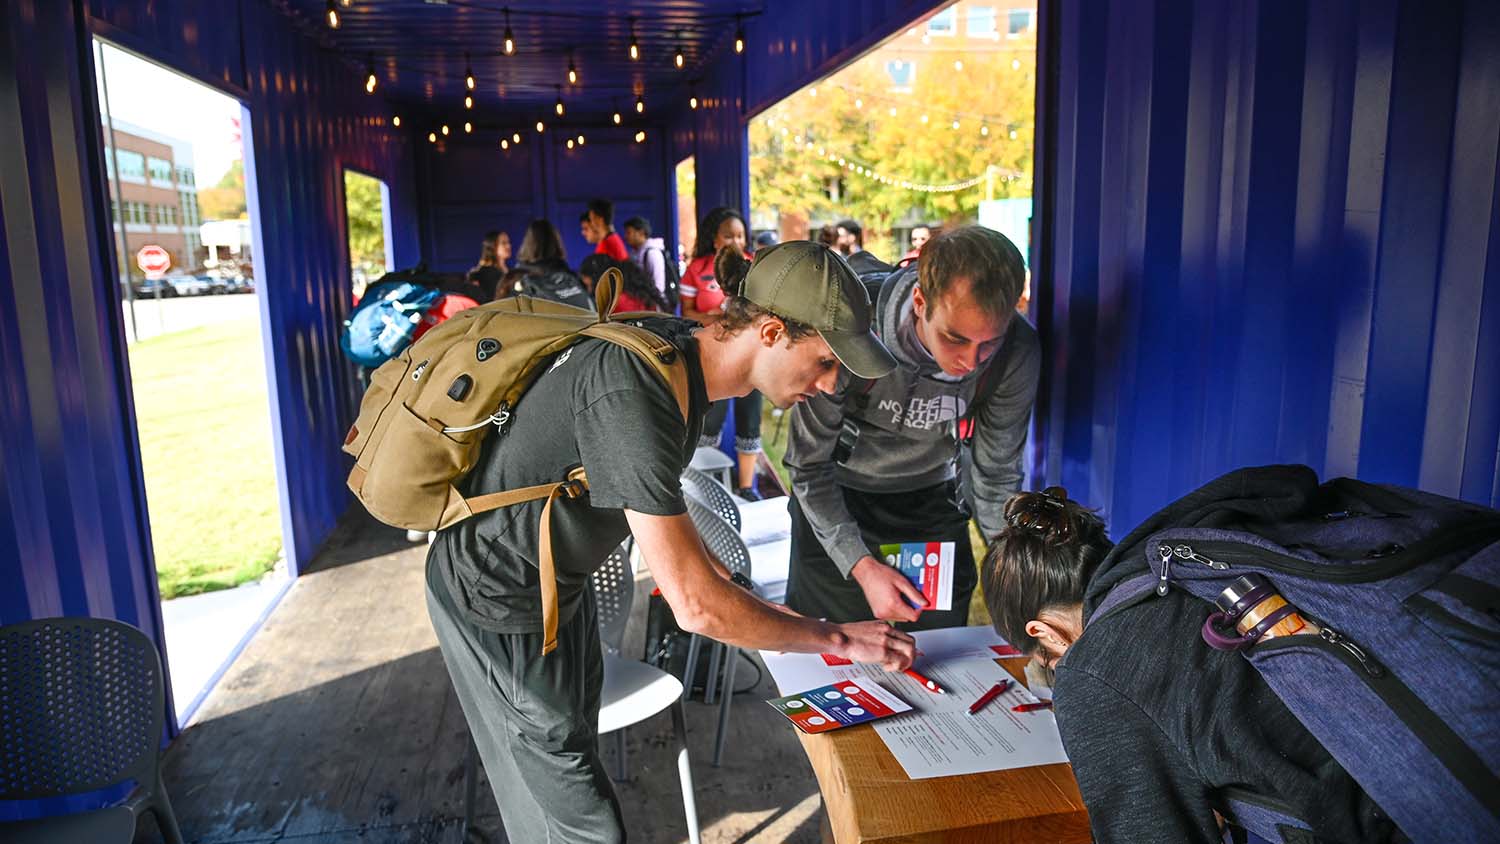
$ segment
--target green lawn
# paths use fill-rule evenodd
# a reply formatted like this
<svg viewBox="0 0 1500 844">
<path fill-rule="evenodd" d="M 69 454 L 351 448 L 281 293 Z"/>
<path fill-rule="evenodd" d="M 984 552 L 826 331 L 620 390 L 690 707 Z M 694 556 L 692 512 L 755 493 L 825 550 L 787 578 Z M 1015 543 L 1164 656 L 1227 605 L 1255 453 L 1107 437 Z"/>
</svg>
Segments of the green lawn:
<svg viewBox="0 0 1500 844">
<path fill-rule="evenodd" d="M 129 353 L 153 545 L 161 596 L 165 599 L 235 586 L 256 579 L 271 569 L 281 550 L 281 533 L 273 465 L 269 409 L 259 325 L 256 320 L 243 320 L 159 336 L 130 346 Z"/>
<path fill-rule="evenodd" d="M 784 415 L 781 419 L 774 418 L 772 406 L 768 402 L 763 405 L 762 431 L 763 448 L 784 487 L 791 489 L 782 461 L 785 451 L 790 418 Z M 970 604 L 969 621 L 975 625 L 989 625 L 991 620 L 981 594 L 982 586 L 974 591 Z M 985 555 L 985 546 L 975 525 L 970 523 L 970 536 L 975 562 L 982 562 Z"/>
</svg>

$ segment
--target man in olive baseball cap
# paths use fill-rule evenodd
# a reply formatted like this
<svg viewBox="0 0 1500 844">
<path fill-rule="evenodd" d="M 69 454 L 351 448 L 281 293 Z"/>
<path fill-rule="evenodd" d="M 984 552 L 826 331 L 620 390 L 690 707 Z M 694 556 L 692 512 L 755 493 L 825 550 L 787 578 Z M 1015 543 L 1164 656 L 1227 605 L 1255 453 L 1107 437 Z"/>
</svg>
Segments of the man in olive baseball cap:
<svg viewBox="0 0 1500 844">
<path fill-rule="evenodd" d="M 757 252 L 743 284 L 743 296 L 773 314 L 805 324 L 819 333 L 842 364 L 855 375 L 867 379 L 876 379 L 888 374 L 895 368 L 897 362 L 873 331 L 873 307 L 866 288 L 843 258 L 828 247 L 809 241 L 789 241 Z"/>
</svg>

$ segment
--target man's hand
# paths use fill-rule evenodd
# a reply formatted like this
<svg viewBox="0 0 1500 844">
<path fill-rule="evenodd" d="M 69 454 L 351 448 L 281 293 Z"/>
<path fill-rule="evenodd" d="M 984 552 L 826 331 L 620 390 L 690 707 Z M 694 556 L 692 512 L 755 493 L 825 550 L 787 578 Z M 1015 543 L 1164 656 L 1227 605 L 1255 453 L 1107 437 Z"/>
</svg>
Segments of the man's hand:
<svg viewBox="0 0 1500 844">
<path fill-rule="evenodd" d="M 916 621 L 926 604 L 925 596 L 903 575 L 896 569 L 877 560 L 871 556 L 860 558 L 850 573 L 862 590 L 873 613 L 878 619 L 901 622 Z M 906 598 L 919 607 L 914 608 L 908 604 Z"/>
<path fill-rule="evenodd" d="M 877 664 L 888 671 L 903 671 L 912 664 L 915 654 L 915 644 L 912 636 L 894 628 L 882 621 L 870 621 L 842 624 L 837 627 L 848 639 L 847 644 L 838 655 L 857 662 Z"/>
</svg>

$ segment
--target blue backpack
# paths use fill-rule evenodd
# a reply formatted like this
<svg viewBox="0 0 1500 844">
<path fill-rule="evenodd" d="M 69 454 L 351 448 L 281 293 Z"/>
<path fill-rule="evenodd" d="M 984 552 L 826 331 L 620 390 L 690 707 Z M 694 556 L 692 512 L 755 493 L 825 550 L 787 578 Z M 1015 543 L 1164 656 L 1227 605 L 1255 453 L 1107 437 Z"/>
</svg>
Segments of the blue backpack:
<svg viewBox="0 0 1500 844">
<path fill-rule="evenodd" d="M 376 368 L 398 355 L 412 342 L 413 335 L 422 318 L 444 295 L 439 289 L 405 281 L 392 281 L 373 284 L 367 289 L 358 306 L 346 321 L 340 340 L 340 346 L 349 358 L 361 366 Z"/>
<path fill-rule="evenodd" d="M 1314 471 L 1302 465 L 1239 470 L 1215 481 L 1153 516 L 1116 547 L 1112 553 L 1144 554 L 1151 571 L 1116 583 L 1092 612 L 1090 620 L 1177 588 L 1211 603 L 1239 576 L 1259 573 L 1320 632 L 1243 642 L 1221 610 L 1209 617 L 1203 636 L 1214 647 L 1238 649 L 1291 711 L 1413 842 L 1500 841 L 1500 514 L 1491 509 L 1410 489 L 1339 479 L 1319 485 Z M 1229 798 L 1223 812 L 1234 823 L 1272 842 L 1283 841 L 1283 831 L 1309 829 L 1309 824 L 1253 800 Z"/>
</svg>

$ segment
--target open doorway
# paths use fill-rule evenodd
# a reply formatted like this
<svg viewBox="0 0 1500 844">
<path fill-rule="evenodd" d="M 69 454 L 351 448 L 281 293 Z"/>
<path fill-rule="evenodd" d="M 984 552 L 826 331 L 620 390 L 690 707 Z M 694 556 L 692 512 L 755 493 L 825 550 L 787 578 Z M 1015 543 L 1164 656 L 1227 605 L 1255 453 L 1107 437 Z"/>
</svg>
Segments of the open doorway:
<svg viewBox="0 0 1500 844">
<path fill-rule="evenodd" d="M 915 254 L 915 246 L 948 227 L 976 222 L 1006 234 L 1031 265 L 1029 250 L 1033 179 L 1037 44 L 1036 3 L 1023 0 L 1002 4 L 961 0 L 930 14 L 829 76 L 792 94 L 749 120 L 752 227 L 776 231 L 781 240 L 824 237 L 837 242 L 839 222 L 851 219 L 861 225 L 864 249 L 891 263 Z"/>
<path fill-rule="evenodd" d="M 155 575 L 160 594 L 171 685 L 179 724 L 184 727 L 210 688 L 290 582 L 283 557 L 282 515 L 275 475 L 269 397 L 252 232 L 242 134 L 249 114 L 238 100 L 96 38 L 93 45 L 111 224 Z"/>
<path fill-rule="evenodd" d="M 383 181 L 355 170 L 345 168 L 344 173 L 344 190 L 348 252 L 351 287 L 355 302 L 361 298 L 366 286 L 394 268 L 390 248 L 389 190 Z"/>
<path fill-rule="evenodd" d="M 696 208 L 696 169 L 694 156 L 689 156 L 675 164 L 674 181 L 676 197 L 677 229 L 677 245 L 679 272 L 685 269 L 696 237 L 698 218 Z"/>
</svg>

